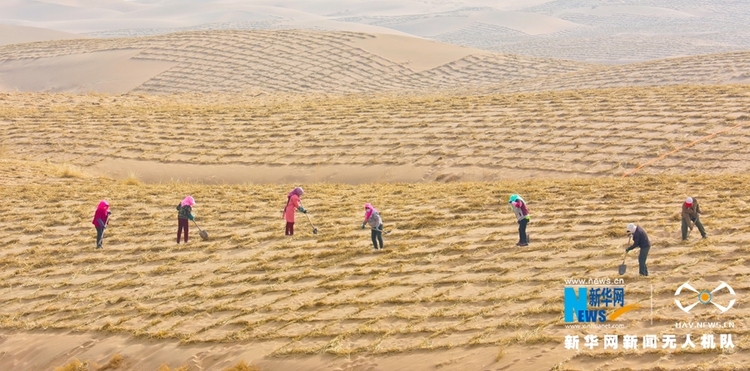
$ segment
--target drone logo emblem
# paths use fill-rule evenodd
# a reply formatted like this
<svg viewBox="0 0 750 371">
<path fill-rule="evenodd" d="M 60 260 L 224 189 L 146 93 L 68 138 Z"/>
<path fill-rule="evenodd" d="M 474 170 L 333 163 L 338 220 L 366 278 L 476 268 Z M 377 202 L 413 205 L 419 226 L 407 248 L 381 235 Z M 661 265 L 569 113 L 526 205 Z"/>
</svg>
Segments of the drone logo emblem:
<svg viewBox="0 0 750 371">
<path fill-rule="evenodd" d="M 678 299 L 675 299 L 675 304 L 682 310 L 687 313 L 698 304 L 702 304 L 706 305 L 710 303 L 717 307 L 721 313 L 728 311 L 735 303 L 736 299 L 730 299 L 728 306 L 723 306 L 713 301 L 713 294 L 725 288 L 732 296 L 736 296 L 735 292 L 732 287 L 720 280 L 720 285 L 716 287 L 713 291 L 703 290 L 699 291 L 690 285 L 689 281 L 684 283 L 675 291 L 675 296 L 679 296 L 683 288 L 697 293 L 697 301 L 690 305 L 684 307 Z"/>
</svg>

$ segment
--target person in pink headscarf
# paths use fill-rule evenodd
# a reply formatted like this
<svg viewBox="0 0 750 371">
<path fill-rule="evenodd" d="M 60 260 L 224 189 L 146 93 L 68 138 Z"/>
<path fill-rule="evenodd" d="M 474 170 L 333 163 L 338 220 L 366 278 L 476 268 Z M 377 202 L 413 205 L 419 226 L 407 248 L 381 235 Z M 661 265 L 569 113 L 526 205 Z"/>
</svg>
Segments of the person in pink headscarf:
<svg viewBox="0 0 750 371">
<path fill-rule="evenodd" d="M 373 245 L 375 250 L 383 249 L 383 242 L 382 235 L 383 227 L 382 220 L 380 216 L 378 211 L 369 203 L 364 205 L 365 211 L 365 217 L 361 227 L 363 230 L 368 223 L 371 228 L 371 237 Z"/>
<path fill-rule="evenodd" d="M 101 200 L 98 205 L 93 218 L 92 223 L 95 227 L 97 232 L 97 249 L 102 248 L 104 230 L 105 230 L 108 223 L 108 219 L 111 214 L 109 210 L 109 204 L 106 200 Z"/>
<path fill-rule="evenodd" d="M 177 242 L 179 245 L 181 232 L 184 230 L 184 242 L 187 243 L 188 241 L 189 229 L 189 225 L 188 220 L 194 220 L 194 217 L 192 213 L 192 208 L 195 204 L 195 199 L 191 196 L 187 196 L 177 205 L 178 215 L 178 221 Z"/>
<path fill-rule="evenodd" d="M 302 206 L 300 198 L 304 193 L 303 189 L 300 187 L 295 187 L 288 195 L 288 200 L 283 212 L 283 216 L 286 221 L 285 236 L 292 236 L 294 232 L 295 211 L 299 211 L 306 214 L 307 210 Z"/>
</svg>

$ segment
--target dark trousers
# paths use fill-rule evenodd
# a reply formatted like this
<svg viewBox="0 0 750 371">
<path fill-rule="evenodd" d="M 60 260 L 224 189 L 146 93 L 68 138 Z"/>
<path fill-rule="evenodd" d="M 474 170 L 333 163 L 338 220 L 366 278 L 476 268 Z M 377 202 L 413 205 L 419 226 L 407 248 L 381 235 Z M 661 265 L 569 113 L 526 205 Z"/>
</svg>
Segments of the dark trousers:
<svg viewBox="0 0 750 371">
<path fill-rule="evenodd" d="M 287 222 L 286 225 L 285 231 L 285 235 L 290 236 L 292 236 L 294 232 L 294 222 Z"/>
<path fill-rule="evenodd" d="M 180 236 L 182 231 L 184 230 L 184 242 L 186 243 L 188 242 L 189 226 L 188 219 L 186 219 L 178 218 L 177 244 L 178 243 L 179 245 L 180 241 Z"/>
<path fill-rule="evenodd" d="M 650 248 L 640 248 L 640 251 L 638 259 L 639 261 L 639 274 L 644 276 L 648 276 L 648 272 L 646 264 L 647 257 L 649 252 Z"/>
<path fill-rule="evenodd" d="M 688 221 L 683 218 L 682 221 L 681 225 L 682 239 L 686 240 L 688 236 L 689 225 Z M 702 237 L 706 238 L 706 233 L 704 227 L 701 222 L 699 217 L 696 217 L 696 218 L 693 222 L 698 229 Z"/>
<path fill-rule="evenodd" d="M 528 243 L 526 236 L 527 236 L 526 232 L 526 228 L 529 221 L 530 220 L 525 218 L 518 221 L 519 227 L 518 232 L 519 230 L 519 243 Z"/>
<path fill-rule="evenodd" d="M 102 242 L 104 230 L 104 227 L 96 227 L 97 235 L 97 247 L 101 247 L 102 246 Z"/>
<path fill-rule="evenodd" d="M 376 228 L 372 229 L 371 234 L 372 243 L 373 243 L 375 249 L 382 249 L 383 247 L 382 230 L 382 224 Z M 379 246 L 381 247 L 378 247 L 378 241 L 379 242 Z"/>
</svg>

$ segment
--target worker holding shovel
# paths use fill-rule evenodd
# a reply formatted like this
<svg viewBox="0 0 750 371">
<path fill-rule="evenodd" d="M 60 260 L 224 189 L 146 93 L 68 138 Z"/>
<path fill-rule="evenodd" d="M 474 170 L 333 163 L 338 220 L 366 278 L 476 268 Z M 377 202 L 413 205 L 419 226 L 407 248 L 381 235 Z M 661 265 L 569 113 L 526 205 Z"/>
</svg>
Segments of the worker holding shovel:
<svg viewBox="0 0 750 371">
<path fill-rule="evenodd" d="M 707 238 L 705 230 L 700 220 L 701 211 L 697 199 L 690 197 L 688 197 L 682 205 L 682 220 L 681 224 L 682 240 L 686 241 L 688 237 L 688 231 L 692 231 L 694 225 L 696 226 L 701 234 L 702 238 Z"/>
<path fill-rule="evenodd" d="M 648 276 L 648 272 L 646 264 L 647 257 L 651 246 L 648 236 L 643 228 L 632 223 L 631 223 L 626 226 L 627 233 L 632 235 L 633 244 L 626 248 L 626 253 L 636 248 L 640 248 L 639 261 L 639 274 L 642 276 Z"/>
<path fill-rule="evenodd" d="M 374 209 L 370 203 L 364 204 L 365 212 L 365 217 L 363 222 L 361 228 L 364 229 L 366 224 L 369 224 L 371 231 L 371 237 L 373 245 L 375 250 L 383 249 L 383 240 L 382 236 L 383 230 L 383 223 L 378 211 Z"/>
<path fill-rule="evenodd" d="M 104 232 L 108 223 L 108 219 L 111 214 L 109 210 L 109 205 L 107 201 L 101 200 L 95 212 L 92 222 L 95 226 L 97 233 L 97 249 L 101 249 L 102 247 Z"/>
<path fill-rule="evenodd" d="M 194 217 L 192 213 L 192 208 L 195 204 L 194 197 L 187 195 L 176 208 L 178 211 L 178 223 L 177 240 L 177 244 L 181 243 L 180 242 L 180 235 L 184 229 L 184 237 L 183 241 L 186 243 L 188 242 L 189 232 L 189 225 L 188 220 L 194 220 Z"/>
<path fill-rule="evenodd" d="M 285 235 L 288 236 L 292 236 L 294 233 L 295 211 L 299 211 L 306 214 L 307 210 L 302 206 L 300 197 L 305 193 L 301 187 L 296 187 L 288 194 L 288 198 L 287 203 L 283 211 L 283 216 L 286 222 Z"/>
<path fill-rule="evenodd" d="M 519 226 L 518 230 L 519 232 L 519 241 L 516 245 L 521 247 L 528 246 L 528 235 L 526 232 L 526 227 L 530 220 L 529 212 L 524 200 L 517 194 L 512 194 L 509 199 L 509 203 L 517 219 Z"/>
</svg>

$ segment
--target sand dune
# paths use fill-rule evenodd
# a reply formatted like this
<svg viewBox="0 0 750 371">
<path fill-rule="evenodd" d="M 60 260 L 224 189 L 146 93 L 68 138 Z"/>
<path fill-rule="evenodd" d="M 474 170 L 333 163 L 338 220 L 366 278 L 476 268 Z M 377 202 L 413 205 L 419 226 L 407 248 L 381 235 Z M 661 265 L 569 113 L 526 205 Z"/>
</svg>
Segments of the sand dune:
<svg viewBox="0 0 750 371">
<path fill-rule="evenodd" d="M 113 94 L 122 94 L 133 90 L 155 76 L 173 67 L 176 63 L 132 59 L 142 51 L 138 50 L 111 50 L 82 54 L 75 54 L 56 57 L 33 59 L 23 59 L 0 62 L 0 91 L 23 91 L 84 93 L 93 92 Z"/>
<path fill-rule="evenodd" d="M 14 61 L 29 59 L 50 66 L 49 71 L 54 71 L 55 57 L 76 54 L 96 62 L 96 57 L 87 53 L 135 49 L 143 51 L 134 55 L 130 73 L 148 77 L 168 63 L 175 65 L 132 90 L 137 92 L 162 93 L 245 91 L 318 93 L 347 93 L 397 91 L 420 91 L 482 85 L 495 85 L 502 82 L 545 76 L 580 70 L 589 67 L 581 63 L 495 54 L 478 50 L 394 35 L 300 31 L 207 31 L 174 34 L 146 38 L 73 40 L 57 42 L 9 45 L 0 49 L 0 59 L 13 67 L 6 75 L 36 74 L 34 70 L 24 68 L 28 63 Z M 96 76 L 78 76 L 78 81 L 98 92 Z M 11 84 L 21 91 L 53 91 L 37 89 L 37 85 L 22 86 L 23 79 L 17 79 Z M 127 76 L 119 76 L 121 68 L 107 72 L 115 78 L 124 80 Z M 55 82 L 56 77 L 47 75 L 51 85 L 66 85 L 65 81 Z M 135 63 L 143 63 L 142 71 L 135 71 Z M 159 62 L 150 64 L 145 61 Z"/>
<path fill-rule="evenodd" d="M 512 87 L 507 91 L 537 91 L 609 88 L 639 86 L 659 86 L 697 84 L 703 85 L 726 84 L 742 84 L 747 83 L 750 76 L 750 52 L 738 52 L 732 53 L 675 58 L 585 70 L 534 80 L 530 79 L 519 83 L 511 83 Z"/>
<path fill-rule="evenodd" d="M 40 28 L 32 27 L 16 26 L 4 25 L 0 24 L 0 46 L 4 45 L 13 44 L 36 42 L 53 40 L 76 39 L 85 38 L 85 36 L 71 33 Z"/>
<path fill-rule="evenodd" d="M 746 84 L 704 87 L 633 88 L 467 96 L 462 94 L 406 95 L 364 97 L 195 95 L 169 96 L 101 96 L 6 94 L 0 102 L 0 121 L 6 122 L 2 137 L 8 156 L 96 167 L 98 173 L 124 178 L 133 173 L 151 182 L 182 180 L 213 183 L 323 181 L 355 183 L 377 181 L 436 181 L 590 177 L 620 176 L 646 163 L 640 174 L 679 174 L 687 171 L 709 174 L 723 174 L 750 171 L 749 115 L 750 89 Z"/>
<path fill-rule="evenodd" d="M 540 57 L 594 62 L 617 63 L 650 60 L 680 56 L 722 53 L 750 49 L 750 31 L 746 26 L 750 20 L 750 4 L 741 1 L 725 2 L 711 2 L 655 0 L 646 3 L 636 0 L 622 0 L 614 4 L 591 0 L 579 1 L 503 1 L 459 0 L 447 2 L 438 0 L 359 2 L 336 0 L 302 2 L 253 0 L 247 1 L 203 0 L 190 2 L 170 0 L 102 0 L 78 1 L 40 0 L 29 2 L 15 0 L 0 3 L 0 24 L 21 25 L 108 37 L 142 36 L 201 30 L 263 30 L 296 29 L 358 32 L 427 37 L 433 40 L 498 52 Z"/>
<path fill-rule="evenodd" d="M 209 92 L 328 93 L 332 94 L 450 90 L 467 89 L 496 92 L 510 92 L 698 84 L 709 85 L 748 82 L 748 52 L 742 52 L 667 59 L 624 65 L 607 66 L 495 53 L 398 35 L 297 31 L 212 31 L 180 33 L 146 38 L 70 40 L 0 46 L 0 91 L 83 92 L 87 91 L 117 93 L 129 92 L 166 93 Z"/>
</svg>

